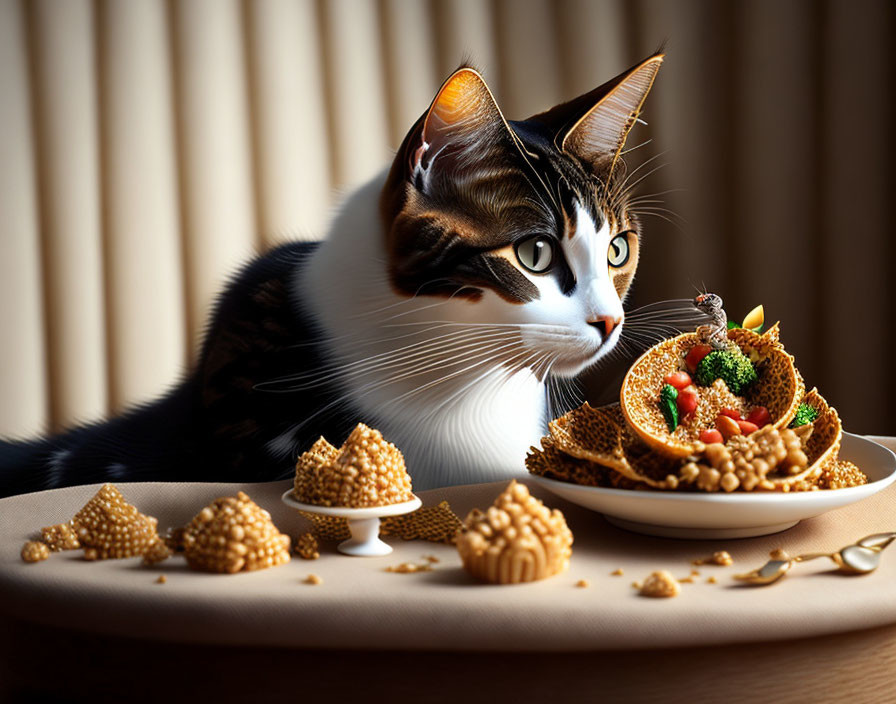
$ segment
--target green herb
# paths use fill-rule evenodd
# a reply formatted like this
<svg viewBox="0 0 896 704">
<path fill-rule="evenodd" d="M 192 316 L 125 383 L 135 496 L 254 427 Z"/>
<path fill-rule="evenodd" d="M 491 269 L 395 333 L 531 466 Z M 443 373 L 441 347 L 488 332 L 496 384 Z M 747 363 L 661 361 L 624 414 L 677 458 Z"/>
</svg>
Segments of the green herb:
<svg viewBox="0 0 896 704">
<path fill-rule="evenodd" d="M 819 414 L 818 410 L 812 406 L 806 403 L 800 403 L 800 404 L 794 418 L 789 425 L 790 428 L 796 428 L 813 422 L 818 418 Z"/>
<path fill-rule="evenodd" d="M 723 350 L 713 350 L 702 359 L 696 368 L 695 379 L 701 386 L 709 386 L 718 378 L 723 379 L 731 393 L 739 395 L 751 384 L 757 379 L 757 373 L 751 361 L 738 349 L 727 349 Z"/>
<path fill-rule="evenodd" d="M 661 390 L 660 395 L 660 409 L 666 422 L 670 433 L 674 432 L 678 425 L 679 421 L 679 413 L 677 404 L 678 390 L 669 384 L 665 384 Z"/>
</svg>

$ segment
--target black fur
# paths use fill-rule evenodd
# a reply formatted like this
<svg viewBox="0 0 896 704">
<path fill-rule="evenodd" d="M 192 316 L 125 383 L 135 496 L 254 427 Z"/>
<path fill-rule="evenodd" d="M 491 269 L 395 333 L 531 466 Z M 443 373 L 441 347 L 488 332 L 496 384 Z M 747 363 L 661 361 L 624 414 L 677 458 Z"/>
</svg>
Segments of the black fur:
<svg viewBox="0 0 896 704">
<path fill-rule="evenodd" d="M 249 263 L 229 284 L 217 302 L 196 366 L 190 375 L 160 399 L 105 422 L 78 427 L 51 437 L 23 443 L 0 442 L 0 496 L 102 481 L 266 481 L 291 475 L 297 454 L 322 434 L 339 444 L 359 418 L 341 403 L 332 387 L 288 392 L 263 383 L 317 369 L 323 365 L 316 324 L 290 294 L 304 262 L 317 244 L 295 243 L 284 245 Z M 267 444 L 285 433 L 276 451 Z"/>
</svg>

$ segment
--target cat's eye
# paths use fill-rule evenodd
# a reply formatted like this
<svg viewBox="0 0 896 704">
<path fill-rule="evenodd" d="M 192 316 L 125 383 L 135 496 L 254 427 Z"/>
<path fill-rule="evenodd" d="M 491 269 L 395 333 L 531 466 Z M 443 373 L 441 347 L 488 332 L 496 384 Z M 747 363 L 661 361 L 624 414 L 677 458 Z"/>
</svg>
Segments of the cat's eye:
<svg viewBox="0 0 896 704">
<path fill-rule="evenodd" d="M 608 261 L 611 266 L 618 268 L 623 266 L 628 262 L 630 255 L 630 247 L 628 237 L 628 233 L 622 233 L 617 235 L 611 240 L 608 251 Z"/>
<path fill-rule="evenodd" d="M 535 273 L 544 273 L 552 266 L 554 255 L 553 249 L 554 245 L 551 239 L 545 236 L 535 236 L 521 242 L 516 247 L 516 254 L 519 261 L 526 269 Z"/>
</svg>

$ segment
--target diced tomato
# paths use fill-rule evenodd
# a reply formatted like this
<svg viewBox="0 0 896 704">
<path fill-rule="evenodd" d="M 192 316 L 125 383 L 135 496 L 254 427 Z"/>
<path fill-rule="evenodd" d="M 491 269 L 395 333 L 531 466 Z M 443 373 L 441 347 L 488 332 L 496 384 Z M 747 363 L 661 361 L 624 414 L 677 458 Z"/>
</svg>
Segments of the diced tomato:
<svg viewBox="0 0 896 704">
<path fill-rule="evenodd" d="M 722 443 L 724 439 L 720 431 L 716 429 L 705 429 L 700 432 L 699 439 L 702 442 L 706 444 L 718 443 Z"/>
<path fill-rule="evenodd" d="M 759 429 L 756 424 L 746 420 L 737 420 L 737 424 L 741 431 L 742 435 L 748 435 L 758 430 Z"/>
<path fill-rule="evenodd" d="M 685 363 L 689 371 L 693 374 L 701 360 L 713 350 L 709 345 L 699 344 L 693 347 L 688 353 L 685 359 Z"/>
<path fill-rule="evenodd" d="M 664 378 L 664 382 L 680 390 L 692 384 L 691 377 L 686 372 L 680 371 L 676 371 L 669 374 Z"/>
<path fill-rule="evenodd" d="M 693 387 L 680 389 L 677 398 L 677 403 L 680 415 L 683 416 L 687 416 L 691 414 L 696 410 L 698 402 L 698 395 L 696 390 Z"/>
<path fill-rule="evenodd" d="M 743 420 L 741 414 L 737 410 L 729 408 L 722 408 L 719 414 L 727 416 L 731 418 L 736 421 Z"/>
<path fill-rule="evenodd" d="M 770 422 L 770 414 L 767 408 L 763 406 L 757 406 L 750 411 L 745 420 L 755 424 L 758 427 L 763 427 Z"/>
</svg>

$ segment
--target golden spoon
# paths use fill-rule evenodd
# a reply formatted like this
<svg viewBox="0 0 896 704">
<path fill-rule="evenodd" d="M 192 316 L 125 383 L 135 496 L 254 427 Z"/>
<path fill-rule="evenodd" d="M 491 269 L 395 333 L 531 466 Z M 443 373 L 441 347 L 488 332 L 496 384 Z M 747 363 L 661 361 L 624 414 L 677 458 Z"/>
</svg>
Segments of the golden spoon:
<svg viewBox="0 0 896 704">
<path fill-rule="evenodd" d="M 773 583 L 783 577 L 793 564 L 823 557 L 833 560 L 842 572 L 850 574 L 868 574 L 878 567 L 882 550 L 896 540 L 896 532 L 874 534 L 866 537 L 833 553 L 810 553 L 786 559 L 772 559 L 761 567 L 744 574 L 734 575 L 735 579 L 754 585 L 765 585 Z"/>
</svg>

